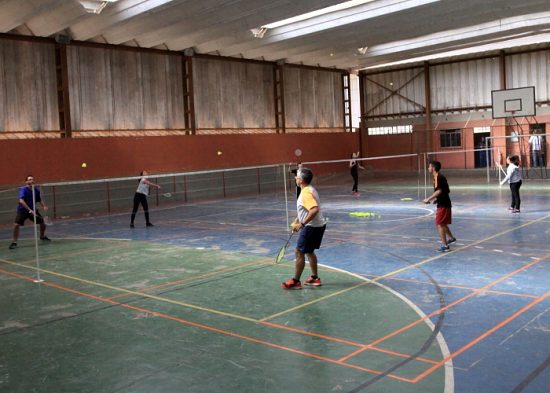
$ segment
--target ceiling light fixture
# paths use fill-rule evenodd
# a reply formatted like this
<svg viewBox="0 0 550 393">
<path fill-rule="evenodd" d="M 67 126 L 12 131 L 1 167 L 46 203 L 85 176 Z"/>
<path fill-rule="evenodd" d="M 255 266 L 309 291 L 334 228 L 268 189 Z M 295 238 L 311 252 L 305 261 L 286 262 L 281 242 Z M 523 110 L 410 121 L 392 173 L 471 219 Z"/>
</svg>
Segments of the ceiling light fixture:
<svg viewBox="0 0 550 393">
<path fill-rule="evenodd" d="M 360 55 L 365 55 L 368 49 L 368 46 L 363 46 L 365 47 L 361 47 L 357 48 L 357 53 Z"/>
<path fill-rule="evenodd" d="M 267 27 L 262 27 L 258 28 L 254 28 L 250 30 L 254 37 L 257 38 L 263 38 L 268 29 Z"/>
<path fill-rule="evenodd" d="M 80 0 L 79 2 L 84 8 L 86 12 L 96 14 L 100 14 L 103 9 L 110 3 L 113 3 L 119 1 L 117 0 Z"/>
</svg>

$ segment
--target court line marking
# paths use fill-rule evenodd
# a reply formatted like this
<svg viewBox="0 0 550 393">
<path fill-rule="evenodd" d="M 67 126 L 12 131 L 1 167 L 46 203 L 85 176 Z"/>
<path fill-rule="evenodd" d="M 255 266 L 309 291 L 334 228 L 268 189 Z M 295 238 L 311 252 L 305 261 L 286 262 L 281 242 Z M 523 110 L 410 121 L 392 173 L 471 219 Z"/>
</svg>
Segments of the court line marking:
<svg viewBox="0 0 550 393">
<path fill-rule="evenodd" d="M 327 340 L 341 343 L 361 348 L 367 346 L 365 344 L 349 340 L 320 334 L 269 322 L 263 322 L 258 320 L 254 320 L 255 322 L 283 330 L 290 331 L 305 335 L 317 337 Z M 410 355 L 393 351 L 390 351 L 374 347 L 370 347 L 369 349 L 380 352 L 384 352 L 388 354 L 392 354 L 399 357 L 410 357 Z M 80 280 L 72 276 L 62 275 L 64 274 L 41 269 L 39 270 L 50 274 L 72 279 L 77 281 Z M 77 255 L 84 253 L 95 252 L 99 249 L 95 249 L 91 250 L 85 250 L 78 252 L 63 254 L 63 257 Z M 358 277 L 362 280 L 366 279 L 365 277 L 354 275 L 349 272 L 334 268 L 328 267 L 328 270 L 334 271 L 338 271 Z M 89 238 L 89 239 L 98 241 L 108 241 L 127 240 L 125 239 L 103 238 Z M 256 264 L 260 265 L 262 261 L 261 259 L 260 261 L 228 268 L 232 270 L 249 265 Z M 421 357 L 417 357 L 414 359 L 424 363 L 432 363 L 436 361 Z M 123 293 L 109 298 L 111 300 L 125 296 L 131 296 L 127 293 Z M 2 261 L 9 264 L 18 265 L 18 263 L 0 258 L 0 261 Z M 122 288 L 112 286 L 113 290 L 129 292 Z M 23 265 L 21 266 L 33 270 L 37 270 L 36 267 Z M 103 286 L 98 282 L 89 281 L 88 283 L 93 283 L 96 285 Z M 80 237 L 66 239 L 77 240 L 84 240 Z M 207 275 L 218 273 L 223 271 L 217 270 L 219 271 L 207 273 Z M 21 261 L 21 263 L 35 262 L 34 260 Z M 143 294 L 141 291 L 131 291 L 131 294 L 138 293 Z M 204 311 L 211 311 L 215 312 L 217 310 L 209 309 L 205 309 Z M 172 283 L 167 283 L 166 284 L 162 284 L 159 286 L 166 286 Z M 185 281 L 191 280 L 193 278 L 182 279 Z M 118 246 L 122 248 L 126 246 L 127 242 L 122 246 Z M 268 260 L 263 263 L 269 265 Z M 158 297 L 158 299 L 168 299 L 164 298 Z M 197 276 L 194 278 L 199 278 L 202 276 Z M 50 256 L 49 258 L 54 258 L 54 256 Z M 151 296 L 142 296 L 146 298 Z M 386 289 L 386 286 L 381 285 Z M 41 260 L 47 260 L 45 258 Z"/>
<path fill-rule="evenodd" d="M 174 285 L 180 284 L 186 282 L 191 281 L 224 273 L 239 269 L 245 267 L 257 265 L 257 266 L 266 265 L 268 261 L 266 260 L 259 260 L 255 262 L 251 262 L 234 266 L 230 266 L 225 268 L 212 271 L 198 275 L 188 277 L 173 281 L 155 285 L 135 291 L 139 293 L 144 293 L 156 289 L 163 288 Z M 120 294 L 108 298 L 112 300 L 114 299 L 130 295 L 126 294 Z"/>
<path fill-rule="evenodd" d="M 225 335 L 268 346 L 330 363 L 340 365 L 346 367 L 355 369 L 377 375 L 383 374 L 382 372 L 364 367 L 342 362 L 311 353 L 280 345 L 252 337 L 243 335 L 226 330 L 221 329 L 176 317 L 163 313 L 127 304 L 121 303 L 102 297 L 97 296 L 62 286 L 57 284 L 44 281 L 40 284 L 85 297 L 136 311 L 191 326 Z M 34 278 L 28 277 L 17 273 L 6 271 L 0 268 L 0 273 L 22 279 L 28 281 L 34 282 Z M 388 377 L 404 382 L 413 383 L 412 379 L 406 378 L 391 374 Z"/>
<path fill-rule="evenodd" d="M 502 291 L 486 290 L 485 293 L 500 295 L 504 295 L 531 298 L 535 299 L 539 297 L 537 295 L 523 294 Z M 407 282 L 417 284 L 424 284 L 432 286 L 433 285 L 431 282 L 411 279 L 399 278 L 395 277 L 391 277 L 386 280 Z M 462 289 L 472 291 L 478 290 L 479 288 L 465 286 L 452 284 L 444 284 L 438 283 L 439 286 L 445 288 L 451 288 Z M 379 277 L 375 275 L 364 274 L 359 274 L 362 276 L 371 279 Z"/>
<path fill-rule="evenodd" d="M 390 272 L 369 281 L 357 284 L 353 286 L 313 300 L 277 313 L 261 318 L 260 321 L 266 321 L 314 304 L 315 304 L 350 291 L 363 286 L 368 285 L 372 282 L 377 282 L 381 280 L 401 273 L 415 268 L 431 262 L 459 252 L 466 249 L 477 246 L 477 245 L 517 230 L 537 223 L 550 217 L 550 214 L 540 218 L 506 230 L 471 243 L 460 248 L 425 259 L 421 261 Z"/>
<path fill-rule="evenodd" d="M 130 290 L 95 281 L 88 280 L 61 273 L 51 271 L 46 269 L 40 268 L 40 272 L 49 274 L 89 285 L 101 287 L 117 292 L 122 292 L 126 294 L 146 298 L 182 306 L 201 311 L 209 312 L 215 314 L 256 323 L 258 323 L 257 319 L 252 318 L 236 314 L 225 312 L 174 300 L 167 298 L 140 292 Z M 0 258 L 1 261 L 8 264 L 34 270 L 38 270 L 36 268 Z"/>
<path fill-rule="evenodd" d="M 518 317 L 541 302 L 550 297 L 550 292 L 547 293 L 539 297 L 502 321 L 496 325 L 456 351 L 449 356 L 448 359 L 444 359 L 438 364 L 431 367 L 427 370 L 418 375 L 413 381 L 415 383 L 421 380 L 432 373 L 442 365 L 441 362 L 452 359 L 461 354 L 487 337 L 492 334 Z"/>
<path fill-rule="evenodd" d="M 116 291 L 125 292 L 118 296 L 125 296 L 134 295 L 139 296 L 186 307 L 225 316 L 274 327 L 283 330 L 291 331 L 300 334 L 322 338 L 328 341 L 332 341 L 361 348 L 365 347 L 365 344 L 326 335 L 315 333 L 270 322 L 266 322 L 236 314 L 229 313 L 181 302 L 158 296 L 125 289 L 94 281 L 87 280 L 44 269 L 40 269 L 41 272 L 87 284 L 102 287 Z M 19 263 L 0 258 L 2 262 L 32 270 L 39 270 L 33 266 L 23 265 Z M 415 360 L 426 363 L 431 363 L 432 360 L 420 357 Z M 113 301 L 114 297 L 107 298 L 103 297 L 102 298 Z M 407 354 L 400 354 L 401 357 L 407 357 Z"/>
<path fill-rule="evenodd" d="M 437 310 L 433 311 L 422 318 L 392 332 L 372 342 L 368 345 L 376 345 L 409 329 L 419 324 L 425 319 L 430 318 L 459 304 L 481 293 L 485 292 L 485 290 L 502 282 L 519 273 L 524 271 L 550 258 L 550 252 L 542 257 L 523 266 L 503 276 L 502 276 L 483 287 L 466 295 L 465 296 L 450 303 L 446 306 Z M 345 361 L 363 352 L 366 349 L 359 349 L 339 359 L 340 361 Z"/>
</svg>

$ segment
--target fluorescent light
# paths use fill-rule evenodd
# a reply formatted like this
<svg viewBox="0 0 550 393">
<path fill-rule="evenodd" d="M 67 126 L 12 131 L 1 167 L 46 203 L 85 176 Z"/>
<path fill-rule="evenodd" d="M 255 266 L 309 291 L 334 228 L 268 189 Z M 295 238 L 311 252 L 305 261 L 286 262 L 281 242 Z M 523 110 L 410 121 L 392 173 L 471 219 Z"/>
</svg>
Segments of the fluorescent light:
<svg viewBox="0 0 550 393">
<path fill-rule="evenodd" d="M 374 69 L 383 67 L 387 67 L 405 64 L 458 56 L 461 56 L 498 50 L 537 44 L 546 43 L 550 41 L 550 32 L 538 35 L 511 39 L 499 42 L 475 46 L 477 45 L 456 50 L 452 50 L 429 55 L 411 58 L 404 60 L 391 62 L 367 67 L 361 69 Z"/>
<path fill-rule="evenodd" d="M 339 11 L 375 1 L 377 0 L 350 0 L 336 5 L 323 8 L 322 9 L 306 13 L 262 26 L 262 28 L 272 29 L 294 23 L 309 19 L 318 16 L 328 14 L 334 12 Z"/>
</svg>

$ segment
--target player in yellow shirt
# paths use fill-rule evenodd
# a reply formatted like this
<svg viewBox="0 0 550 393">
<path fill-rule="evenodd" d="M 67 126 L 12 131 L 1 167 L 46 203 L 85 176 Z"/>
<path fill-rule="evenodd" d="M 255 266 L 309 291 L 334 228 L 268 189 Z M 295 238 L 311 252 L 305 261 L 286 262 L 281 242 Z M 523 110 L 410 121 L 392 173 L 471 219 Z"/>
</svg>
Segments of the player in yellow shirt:
<svg viewBox="0 0 550 393">
<path fill-rule="evenodd" d="M 301 191 L 300 195 L 297 201 L 297 217 L 292 226 L 293 232 L 299 232 L 299 235 L 295 252 L 296 260 L 294 277 L 282 283 L 281 286 L 284 289 L 302 289 L 300 278 L 305 267 L 305 256 L 307 256 L 312 274 L 304 283 L 305 285 L 320 286 L 321 282 L 317 270 L 317 257 L 315 253 L 315 249 L 319 249 L 321 244 L 326 227 L 325 219 L 322 214 L 319 197 L 317 192 L 310 184 L 313 178 L 313 174 L 311 170 L 307 168 L 300 168 L 297 173 L 296 178 L 296 184 L 300 187 Z"/>
</svg>

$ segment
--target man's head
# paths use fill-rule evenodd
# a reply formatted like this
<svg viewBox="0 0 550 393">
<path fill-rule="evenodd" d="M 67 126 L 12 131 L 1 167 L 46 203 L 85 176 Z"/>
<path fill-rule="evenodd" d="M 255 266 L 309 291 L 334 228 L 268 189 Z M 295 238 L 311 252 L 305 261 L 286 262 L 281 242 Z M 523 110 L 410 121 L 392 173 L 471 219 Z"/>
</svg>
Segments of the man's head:
<svg viewBox="0 0 550 393">
<path fill-rule="evenodd" d="M 34 183 L 34 177 L 31 175 L 27 175 L 26 177 L 26 181 L 25 181 L 27 185 L 27 186 L 32 187 L 32 186 Z"/>
<path fill-rule="evenodd" d="M 306 186 L 310 184 L 313 178 L 313 174 L 311 170 L 309 168 L 305 168 L 301 167 L 297 172 L 296 179 L 296 184 L 299 186 Z"/>
<path fill-rule="evenodd" d="M 439 173 L 439 172 L 441 169 L 441 163 L 438 161 L 431 161 L 429 164 L 429 165 L 428 169 L 430 173 Z"/>
</svg>

